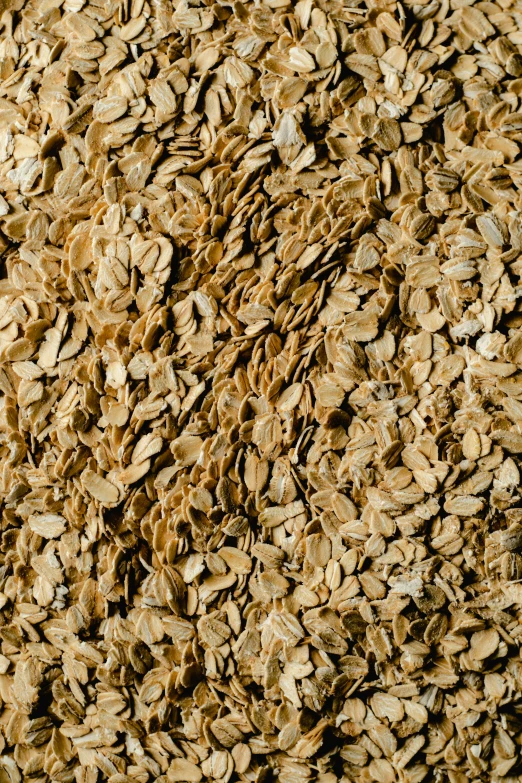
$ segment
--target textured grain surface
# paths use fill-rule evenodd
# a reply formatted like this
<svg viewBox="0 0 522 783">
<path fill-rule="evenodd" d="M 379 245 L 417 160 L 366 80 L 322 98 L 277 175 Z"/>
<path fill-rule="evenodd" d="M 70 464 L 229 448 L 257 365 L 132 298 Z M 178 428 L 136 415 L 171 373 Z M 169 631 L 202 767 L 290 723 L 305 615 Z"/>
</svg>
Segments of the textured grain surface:
<svg viewBox="0 0 522 783">
<path fill-rule="evenodd" d="M 361 0 L 150 0 L 0 0 L 0 502 L 0 783 L 229 783 L 489 783 L 522 781 L 522 706 L 522 505 L 519 493 L 522 444 L 522 226 L 520 213 L 522 172 L 522 8 L 514 1 L 422 0 L 415 4 Z"/>
</svg>

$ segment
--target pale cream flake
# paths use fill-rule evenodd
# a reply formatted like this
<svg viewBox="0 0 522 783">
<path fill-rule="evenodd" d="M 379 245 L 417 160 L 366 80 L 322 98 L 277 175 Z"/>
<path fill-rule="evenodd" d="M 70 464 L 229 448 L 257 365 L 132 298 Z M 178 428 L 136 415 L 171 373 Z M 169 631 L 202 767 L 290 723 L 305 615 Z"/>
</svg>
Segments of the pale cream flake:
<svg viewBox="0 0 522 783">
<path fill-rule="evenodd" d="M 119 494 L 118 490 L 113 484 L 103 477 L 88 469 L 82 476 L 83 484 L 89 493 L 97 500 L 104 505 L 114 504 L 118 500 Z"/>
<path fill-rule="evenodd" d="M 67 526 L 66 520 L 62 517 L 60 515 L 48 513 L 49 514 L 32 515 L 28 520 L 31 530 L 35 533 L 46 539 L 50 539 L 59 538 L 65 530 Z"/>
</svg>

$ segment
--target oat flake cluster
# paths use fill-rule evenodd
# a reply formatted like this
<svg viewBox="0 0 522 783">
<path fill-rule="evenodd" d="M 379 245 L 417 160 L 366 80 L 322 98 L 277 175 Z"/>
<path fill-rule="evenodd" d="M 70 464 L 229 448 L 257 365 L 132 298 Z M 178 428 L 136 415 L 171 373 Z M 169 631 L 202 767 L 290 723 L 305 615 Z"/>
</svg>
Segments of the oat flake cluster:
<svg viewBox="0 0 522 783">
<path fill-rule="evenodd" d="M 1 540 L 0 555 L 0 783 L 375 783 L 514 783 L 522 780 L 522 499 L 519 493 L 522 446 L 522 9 L 517 0 L 413 0 L 0 0 L 0 457 Z"/>
</svg>

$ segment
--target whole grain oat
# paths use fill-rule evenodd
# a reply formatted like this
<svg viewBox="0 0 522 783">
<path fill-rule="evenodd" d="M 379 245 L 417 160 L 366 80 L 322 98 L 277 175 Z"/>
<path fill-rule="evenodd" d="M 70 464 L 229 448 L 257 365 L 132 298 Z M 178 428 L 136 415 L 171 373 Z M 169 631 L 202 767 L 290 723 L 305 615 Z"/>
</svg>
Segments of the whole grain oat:
<svg viewBox="0 0 522 783">
<path fill-rule="evenodd" d="M 0 783 L 201 783 L 374 783 L 489 783 L 522 781 L 522 494 L 522 281 L 522 8 L 517 0 L 298 0 L 0 0 L 0 414 L 2 531 L 0 556 Z"/>
</svg>

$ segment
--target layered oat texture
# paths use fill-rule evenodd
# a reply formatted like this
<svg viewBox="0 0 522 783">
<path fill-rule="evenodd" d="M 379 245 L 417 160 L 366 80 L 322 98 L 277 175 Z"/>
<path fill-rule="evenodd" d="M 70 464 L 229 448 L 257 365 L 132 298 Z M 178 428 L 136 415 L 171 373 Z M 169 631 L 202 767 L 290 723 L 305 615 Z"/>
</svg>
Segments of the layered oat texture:
<svg viewBox="0 0 522 783">
<path fill-rule="evenodd" d="M 2 535 L 0 557 L 0 783 L 198 783 L 204 781 L 258 783 L 471 783 L 521 780 L 522 511 L 519 492 L 522 445 L 521 181 L 522 7 L 511 0 L 401 3 L 364 0 L 235 1 L 167 0 L 0 0 L 0 245 L 0 382 Z"/>
</svg>

